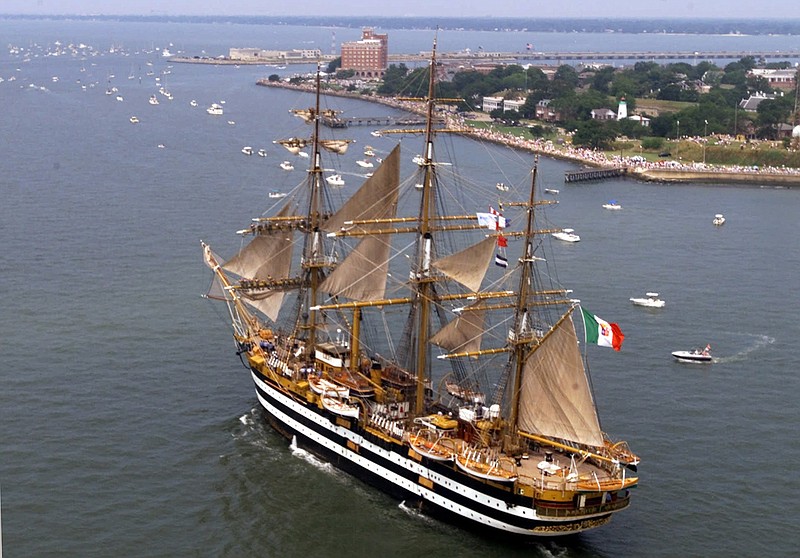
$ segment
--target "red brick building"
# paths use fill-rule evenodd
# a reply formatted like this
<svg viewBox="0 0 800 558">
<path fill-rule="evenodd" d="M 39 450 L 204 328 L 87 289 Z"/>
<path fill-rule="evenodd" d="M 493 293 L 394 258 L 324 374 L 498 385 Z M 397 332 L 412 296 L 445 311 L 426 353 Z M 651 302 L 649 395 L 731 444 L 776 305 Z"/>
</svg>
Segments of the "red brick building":
<svg viewBox="0 0 800 558">
<path fill-rule="evenodd" d="M 342 43 L 341 48 L 341 70 L 354 70 L 356 76 L 366 79 L 382 79 L 388 67 L 388 34 L 375 34 L 372 28 L 364 28 L 362 32 L 362 37 L 358 41 Z"/>
</svg>

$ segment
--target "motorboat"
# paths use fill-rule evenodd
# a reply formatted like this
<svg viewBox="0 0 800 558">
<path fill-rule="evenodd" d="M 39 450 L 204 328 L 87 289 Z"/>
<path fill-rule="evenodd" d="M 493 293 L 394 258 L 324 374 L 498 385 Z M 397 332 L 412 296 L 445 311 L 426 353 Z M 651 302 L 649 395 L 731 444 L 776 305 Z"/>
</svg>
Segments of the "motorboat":
<svg viewBox="0 0 800 558">
<path fill-rule="evenodd" d="M 254 152 L 252 147 L 250 146 L 244 146 L 241 150 L 242 153 L 246 155 L 252 155 Z"/>
<path fill-rule="evenodd" d="M 356 163 L 360 166 L 364 168 L 373 168 L 374 164 L 370 161 L 366 160 L 357 160 Z"/>
<path fill-rule="evenodd" d="M 424 157 L 420 155 L 416 155 L 412 158 L 412 162 L 413 162 L 418 165 L 424 165 L 425 161 Z"/>
<path fill-rule="evenodd" d="M 554 238 L 564 241 L 569 242 L 576 242 L 580 241 L 579 235 L 575 234 L 574 229 L 569 228 L 565 228 L 558 232 L 551 233 Z"/>
<path fill-rule="evenodd" d="M 615 200 L 611 200 L 601 206 L 606 209 L 613 210 L 618 210 L 622 209 L 622 206 Z"/>
<path fill-rule="evenodd" d="M 223 107 L 219 104 L 215 103 L 211 103 L 213 104 L 207 108 L 206 112 L 211 115 L 222 115 L 224 111 L 223 112 Z"/>
<path fill-rule="evenodd" d="M 334 186 L 344 186 L 345 182 L 340 174 L 334 174 L 326 177 L 326 181 L 329 185 Z"/>
<path fill-rule="evenodd" d="M 131 116 L 129 120 L 130 120 L 131 123 L 135 124 L 139 123 L 139 121 L 138 117 L 134 116 Z"/>
<path fill-rule="evenodd" d="M 293 170 L 294 168 L 293 164 L 289 161 L 282 161 L 284 162 L 280 163 L 280 167 L 284 170 L 289 171 Z"/>
<path fill-rule="evenodd" d="M 158 105 L 159 103 L 157 96 L 154 94 L 152 95 L 151 95 L 148 102 L 152 105 Z"/>
<path fill-rule="evenodd" d="M 259 148 L 257 152 L 258 156 L 262 157 L 266 157 L 267 156 L 267 152 L 266 149 L 262 148 Z"/>
<path fill-rule="evenodd" d="M 505 192 L 509 191 L 509 186 L 508 186 L 501 182 L 498 182 L 496 185 L 496 189 L 499 191 Z"/>
<path fill-rule="evenodd" d="M 665 301 L 659 299 L 659 293 L 653 292 L 647 292 L 645 297 L 633 298 L 628 299 L 635 305 L 654 308 L 661 308 L 665 306 Z"/>
<path fill-rule="evenodd" d="M 544 192 L 550 194 L 555 195 L 559 194 L 560 191 L 557 189 L 546 188 L 545 187 Z"/>
<path fill-rule="evenodd" d="M 726 220 L 723 214 L 716 214 L 712 222 L 716 226 L 720 226 L 724 224 Z"/>
<path fill-rule="evenodd" d="M 287 196 L 287 194 L 283 192 L 273 191 L 268 194 L 268 198 L 277 199 L 282 198 Z"/>
<path fill-rule="evenodd" d="M 704 349 L 695 349 L 687 351 L 685 350 L 674 351 L 671 353 L 674 358 L 680 362 L 697 363 L 713 363 L 713 358 L 710 353 L 711 347 L 708 343 Z"/>
<path fill-rule="evenodd" d="M 193 107 L 196 107 L 198 104 L 196 100 L 192 99 L 189 104 Z"/>
</svg>

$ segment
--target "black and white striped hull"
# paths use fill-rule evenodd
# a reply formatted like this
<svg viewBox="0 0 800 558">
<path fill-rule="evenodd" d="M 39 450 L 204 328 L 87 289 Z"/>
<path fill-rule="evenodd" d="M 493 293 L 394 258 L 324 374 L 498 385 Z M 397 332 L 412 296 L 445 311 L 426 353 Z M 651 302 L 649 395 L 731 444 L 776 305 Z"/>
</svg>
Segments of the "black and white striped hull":
<svg viewBox="0 0 800 558">
<path fill-rule="evenodd" d="M 421 510 L 427 514 L 474 529 L 478 528 L 492 532 L 524 536 L 553 536 L 573 534 L 606 524 L 613 514 L 609 511 L 560 519 L 542 518 L 537 515 L 531 498 L 515 495 L 511 487 L 470 477 L 456 470 L 451 462 L 439 462 L 418 456 L 416 460 L 407 447 L 388 442 L 358 427 L 356 421 L 349 422 L 350 427 L 342 426 L 350 421 L 295 398 L 278 388 L 254 369 L 251 373 L 258 399 L 273 427 L 288 439 L 296 436 L 298 446 L 320 457 L 340 469 Z"/>
</svg>

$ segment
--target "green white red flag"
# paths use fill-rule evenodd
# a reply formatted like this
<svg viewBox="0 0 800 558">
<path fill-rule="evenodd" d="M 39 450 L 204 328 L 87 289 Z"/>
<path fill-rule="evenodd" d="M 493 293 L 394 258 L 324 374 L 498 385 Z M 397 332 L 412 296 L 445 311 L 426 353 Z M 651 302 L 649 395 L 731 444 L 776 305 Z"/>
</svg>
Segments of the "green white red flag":
<svg viewBox="0 0 800 558">
<path fill-rule="evenodd" d="M 624 337 L 623 333 L 617 324 L 607 322 L 596 316 L 581 308 L 583 316 L 587 342 L 596 344 L 599 346 L 610 347 L 617 351 L 620 351 Z"/>
</svg>

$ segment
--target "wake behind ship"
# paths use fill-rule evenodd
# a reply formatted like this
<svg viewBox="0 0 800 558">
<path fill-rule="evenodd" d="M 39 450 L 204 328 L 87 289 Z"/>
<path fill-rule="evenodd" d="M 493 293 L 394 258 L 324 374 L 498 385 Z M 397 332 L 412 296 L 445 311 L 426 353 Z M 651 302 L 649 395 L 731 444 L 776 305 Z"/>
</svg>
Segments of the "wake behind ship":
<svg viewBox="0 0 800 558">
<path fill-rule="evenodd" d="M 400 145 L 395 146 L 359 189 L 337 208 L 328 192 L 323 157 L 347 152 L 349 140 L 322 138 L 320 120 L 333 114 L 320 108 L 319 72 L 314 108 L 293 111 L 310 123 L 311 137 L 279 141 L 293 153 L 307 147 L 311 152 L 306 188 L 285 200 L 272 216 L 257 218 L 239 233 L 253 240 L 227 261 L 203 244 L 204 259 L 215 277 L 208 296 L 227 303 L 237 351 L 250 370 L 259 402 L 273 428 L 305 449 L 428 514 L 473 528 L 526 536 L 570 535 L 606 524 L 614 513 L 629 507 L 638 459 L 623 442 L 612 442 L 601 429 L 572 316 L 579 305 L 567 289 L 549 283 L 544 241 L 555 229 L 537 229 L 536 211 L 555 201 L 538 200 L 535 165 L 526 201 L 506 203 L 522 230 L 508 231 L 501 209 L 484 212 L 447 183 L 456 169 L 436 159 L 435 139 L 446 131 L 435 128 L 435 44 L 428 77 L 425 130 L 401 132 L 423 134 L 424 147 L 415 178 L 400 182 Z M 505 254 L 510 239 L 519 250 L 516 259 Z M 461 211 L 446 212 L 445 206 L 454 200 Z M 417 207 L 414 215 L 399 215 L 399 209 Z"/>
</svg>

